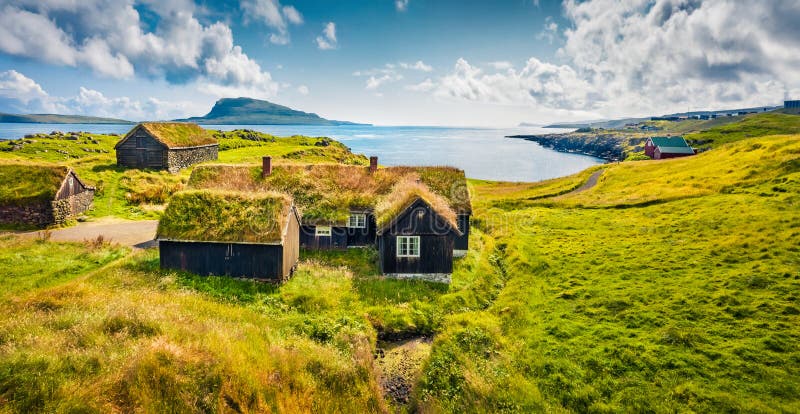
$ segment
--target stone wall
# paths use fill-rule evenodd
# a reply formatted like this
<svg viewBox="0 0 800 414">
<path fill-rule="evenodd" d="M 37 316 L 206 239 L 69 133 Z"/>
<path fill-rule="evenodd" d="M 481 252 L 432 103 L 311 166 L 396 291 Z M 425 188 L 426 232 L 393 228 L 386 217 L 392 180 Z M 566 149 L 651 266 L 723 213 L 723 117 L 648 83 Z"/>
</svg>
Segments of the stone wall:
<svg viewBox="0 0 800 414">
<path fill-rule="evenodd" d="M 54 224 L 59 224 L 84 212 L 90 208 L 94 195 L 94 190 L 88 190 L 64 199 L 58 200 L 52 202 L 52 215 Z"/>
<path fill-rule="evenodd" d="M 15 205 L 0 205 L 0 223 L 14 225 L 32 225 L 38 227 L 44 227 L 54 222 L 50 202 L 44 202 L 37 202 L 19 206 Z"/>
<path fill-rule="evenodd" d="M 167 152 L 167 168 L 170 173 L 175 173 L 182 169 L 201 162 L 215 160 L 218 158 L 218 144 L 209 146 L 181 149 L 169 149 Z"/>
<path fill-rule="evenodd" d="M 386 277 L 395 279 L 408 280 L 408 279 L 421 280 L 449 284 L 451 281 L 451 274 L 437 273 L 432 273 L 430 274 L 384 274 Z"/>
<path fill-rule="evenodd" d="M 39 227 L 45 227 L 55 224 L 60 224 L 69 219 L 77 216 L 89 209 L 92 203 L 94 196 L 94 189 L 88 189 L 88 190 L 60 200 L 52 201 L 37 202 L 19 206 L 15 205 L 0 205 L 0 224 L 23 225 L 29 225 Z"/>
</svg>

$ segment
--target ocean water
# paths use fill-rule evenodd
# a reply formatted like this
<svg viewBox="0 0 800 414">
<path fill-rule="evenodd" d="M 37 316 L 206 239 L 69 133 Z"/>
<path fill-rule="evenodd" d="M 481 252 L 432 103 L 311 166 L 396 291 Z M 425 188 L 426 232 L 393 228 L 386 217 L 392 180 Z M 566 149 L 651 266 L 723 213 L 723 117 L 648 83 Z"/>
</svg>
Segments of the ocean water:
<svg viewBox="0 0 800 414">
<path fill-rule="evenodd" d="M 449 165 L 464 169 L 468 177 L 481 179 L 511 181 L 538 181 L 572 174 L 605 161 L 598 158 L 576 154 L 558 152 L 542 147 L 536 143 L 520 139 L 504 138 L 508 135 L 565 132 L 570 130 L 547 129 L 528 127 L 501 129 L 433 127 L 344 126 L 245 125 L 203 125 L 210 129 L 228 130 L 246 128 L 280 136 L 302 135 L 331 137 L 344 143 L 354 152 L 378 156 L 381 165 Z M 53 131 L 84 131 L 107 134 L 112 133 L 125 134 L 132 125 L 74 124 L 34 124 L 0 123 L 0 139 L 17 139 L 27 134 L 46 133 Z"/>
</svg>

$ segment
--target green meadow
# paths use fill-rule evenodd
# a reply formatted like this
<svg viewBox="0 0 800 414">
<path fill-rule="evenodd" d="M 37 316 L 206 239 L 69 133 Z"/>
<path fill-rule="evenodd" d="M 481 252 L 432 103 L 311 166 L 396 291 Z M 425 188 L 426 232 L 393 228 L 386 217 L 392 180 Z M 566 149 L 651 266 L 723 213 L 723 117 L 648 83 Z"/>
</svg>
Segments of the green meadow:
<svg viewBox="0 0 800 414">
<path fill-rule="evenodd" d="M 474 212 L 469 254 L 457 260 L 451 285 L 382 279 L 374 249 L 353 249 L 343 252 L 302 252 L 300 267 L 292 279 L 280 286 L 159 270 L 157 249 L 135 251 L 101 242 L 61 243 L 3 235 L 0 266 L 11 271 L 0 276 L 0 382 L 0 413 L 35 412 L 626 412 L 800 412 L 800 135 L 792 115 L 761 114 L 706 130 L 688 138 L 706 140 L 710 150 L 693 157 L 660 161 L 629 161 L 595 167 L 572 176 L 536 183 L 510 183 L 470 180 Z M 103 184 L 92 216 L 158 217 L 158 206 L 187 182 L 188 171 L 177 175 L 147 171 L 125 171 L 114 168 L 113 152 L 88 154 L 81 146 L 113 147 L 116 137 L 94 137 L 98 144 L 44 137 L 13 151 L 0 151 L 0 158 L 69 162 L 86 181 Z M 221 138 L 220 162 L 256 162 L 266 153 L 283 162 L 366 162 L 333 140 L 321 145 L 319 138 L 248 136 Z M 425 339 L 412 355 L 413 365 L 403 376 L 411 387 L 409 401 L 396 400 L 380 386 L 396 370 L 398 342 Z M 572 194 L 596 171 L 602 172 L 595 187 Z M 80 156 L 53 155 L 54 147 Z"/>
</svg>

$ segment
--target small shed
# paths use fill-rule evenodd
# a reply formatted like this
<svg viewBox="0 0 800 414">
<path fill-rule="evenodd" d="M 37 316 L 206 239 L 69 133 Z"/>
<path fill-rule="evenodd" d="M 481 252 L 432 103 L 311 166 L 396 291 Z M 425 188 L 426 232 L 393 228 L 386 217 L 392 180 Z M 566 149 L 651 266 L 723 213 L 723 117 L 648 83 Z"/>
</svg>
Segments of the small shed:
<svg viewBox="0 0 800 414">
<path fill-rule="evenodd" d="M 446 283 L 450 282 L 453 266 L 453 253 L 456 238 L 464 234 L 459 229 L 456 215 L 443 198 L 435 194 L 422 184 L 408 181 L 398 183 L 395 190 L 383 200 L 376 210 L 378 227 L 377 240 L 381 272 L 388 277 L 407 279 L 418 279 Z"/>
<path fill-rule="evenodd" d="M 200 275 L 218 275 L 278 282 L 287 281 L 296 266 L 299 255 L 299 216 L 289 196 L 276 193 L 247 193 L 211 190 L 191 190 L 174 194 L 159 223 L 157 235 L 159 246 L 161 268 L 187 271 Z"/>
<path fill-rule="evenodd" d="M 85 184 L 71 168 L 65 166 L 38 164 L 9 163 L 0 165 L 0 225 L 44 227 L 62 223 L 81 214 L 90 208 L 94 197 L 95 189 Z"/>
<path fill-rule="evenodd" d="M 672 136 L 670 137 L 649 137 L 645 144 L 645 154 L 653 159 L 663 159 L 680 157 L 694 155 L 695 151 L 688 144 L 682 136 Z"/>
<path fill-rule="evenodd" d="M 173 173 L 197 163 L 218 159 L 218 143 L 211 133 L 196 124 L 186 123 L 139 123 L 115 145 L 118 166 L 137 168 L 165 169 Z"/>
</svg>

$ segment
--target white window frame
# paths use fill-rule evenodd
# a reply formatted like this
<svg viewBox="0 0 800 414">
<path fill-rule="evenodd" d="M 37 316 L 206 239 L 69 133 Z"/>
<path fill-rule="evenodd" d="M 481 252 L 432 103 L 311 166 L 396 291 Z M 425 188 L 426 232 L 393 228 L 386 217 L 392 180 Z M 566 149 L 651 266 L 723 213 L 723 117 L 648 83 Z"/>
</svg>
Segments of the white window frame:
<svg viewBox="0 0 800 414">
<path fill-rule="evenodd" d="M 366 213 L 351 213 L 348 219 L 348 228 L 366 228 Z M 355 223 L 354 221 L 355 218 Z"/>
<path fill-rule="evenodd" d="M 396 245 L 396 257 L 420 257 L 420 252 L 421 248 L 420 243 L 420 236 L 397 236 Z"/>
<path fill-rule="evenodd" d="M 332 234 L 332 230 L 331 226 L 316 226 L 315 229 L 315 236 L 320 237 L 330 237 Z"/>
</svg>

